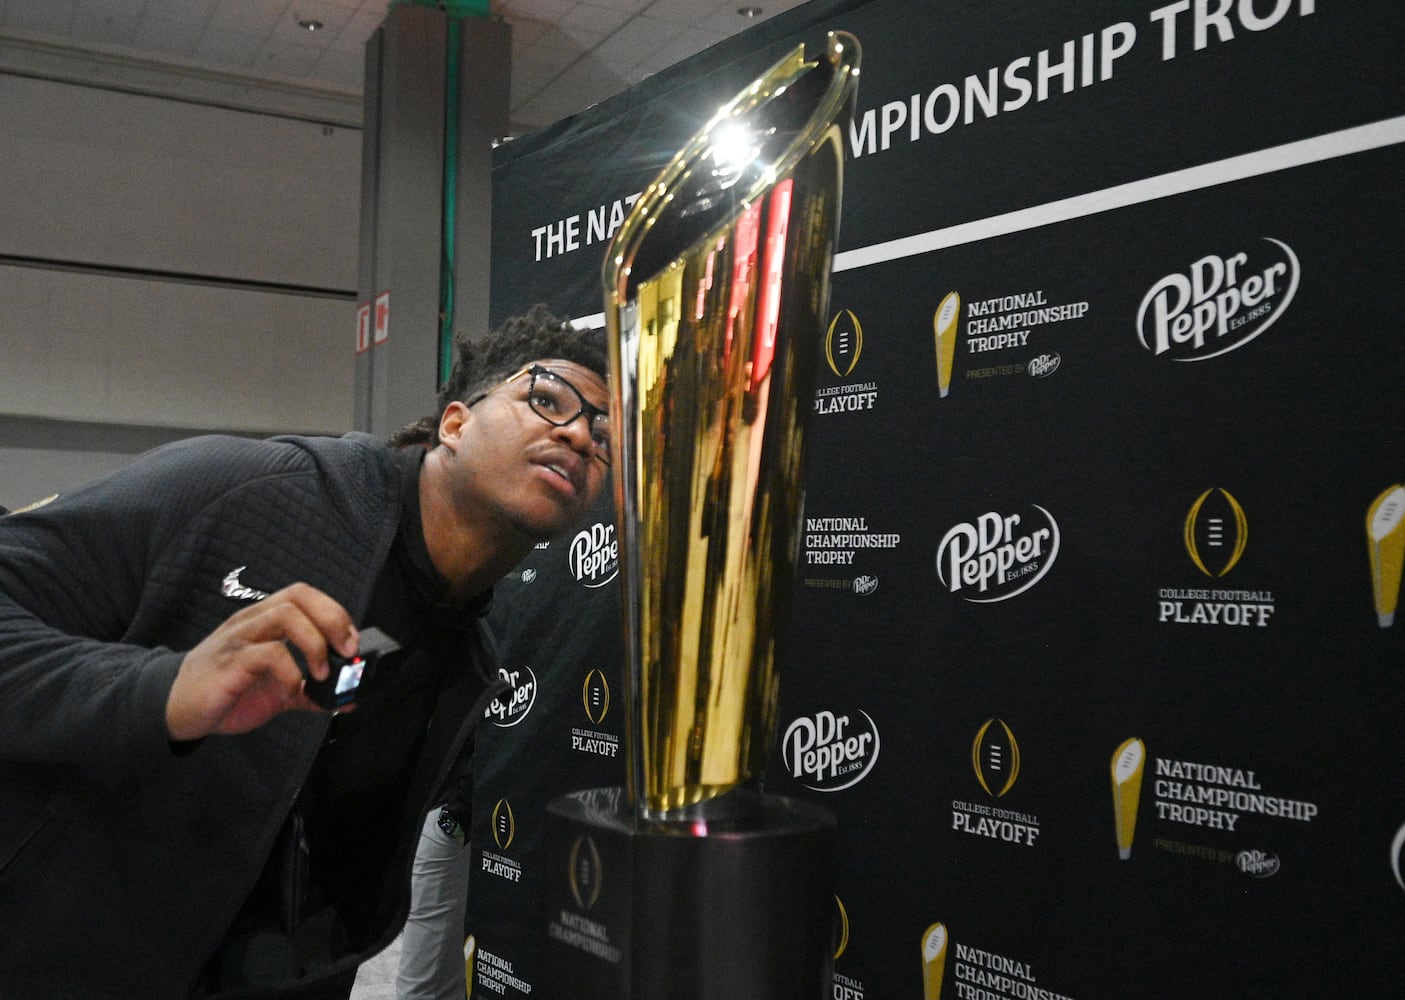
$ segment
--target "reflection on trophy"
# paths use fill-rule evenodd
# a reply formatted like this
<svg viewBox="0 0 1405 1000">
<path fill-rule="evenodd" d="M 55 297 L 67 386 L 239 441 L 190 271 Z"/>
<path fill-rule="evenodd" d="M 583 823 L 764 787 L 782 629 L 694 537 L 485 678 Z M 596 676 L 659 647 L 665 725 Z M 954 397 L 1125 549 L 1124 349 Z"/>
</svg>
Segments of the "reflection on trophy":
<svg viewBox="0 0 1405 1000">
<path fill-rule="evenodd" d="M 1140 739 L 1133 737 L 1120 744 L 1112 757 L 1111 774 L 1116 836 L 1120 860 L 1129 860 L 1131 855 L 1145 763 L 1145 745 Z"/>
<path fill-rule="evenodd" d="M 1397 607 L 1405 558 L 1405 486 L 1396 485 L 1381 493 L 1367 510 L 1366 523 L 1374 600 L 1380 627 L 1385 628 L 1392 626 Z"/>
<path fill-rule="evenodd" d="M 782 636 L 800 548 L 806 423 L 826 319 L 839 213 L 844 141 L 857 87 L 858 45 L 850 35 L 832 33 L 819 59 L 797 47 L 721 109 L 644 191 L 611 243 L 603 272 L 612 372 L 611 416 L 626 655 L 627 814 L 587 810 L 592 793 L 567 796 L 548 807 L 548 857 L 565 855 L 584 836 L 596 850 L 598 889 L 588 916 L 561 883 L 548 889 L 549 965 L 573 997 L 691 997 L 822 998 L 832 989 L 833 817 L 813 805 L 756 791 L 775 732 Z"/>
</svg>

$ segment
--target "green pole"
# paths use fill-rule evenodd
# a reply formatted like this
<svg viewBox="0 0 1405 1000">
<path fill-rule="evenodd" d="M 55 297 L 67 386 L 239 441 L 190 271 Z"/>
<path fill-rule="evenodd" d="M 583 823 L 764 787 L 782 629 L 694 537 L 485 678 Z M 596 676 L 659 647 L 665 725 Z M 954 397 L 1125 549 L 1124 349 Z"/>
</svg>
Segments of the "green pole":
<svg viewBox="0 0 1405 1000">
<path fill-rule="evenodd" d="M 454 283 L 458 157 L 458 125 L 461 19 L 468 16 L 485 17 L 490 15 L 489 0 L 392 0 L 391 9 L 404 3 L 443 10 L 448 19 L 446 48 L 442 194 L 441 221 L 441 264 L 438 384 L 442 385 L 447 381 L 452 365 L 455 310 Z"/>
<path fill-rule="evenodd" d="M 453 360 L 454 310 L 454 267 L 456 222 L 458 146 L 459 64 L 461 23 L 458 17 L 451 15 L 448 21 L 444 129 L 444 147 L 441 261 L 439 363 L 439 386 L 447 383 Z"/>
</svg>

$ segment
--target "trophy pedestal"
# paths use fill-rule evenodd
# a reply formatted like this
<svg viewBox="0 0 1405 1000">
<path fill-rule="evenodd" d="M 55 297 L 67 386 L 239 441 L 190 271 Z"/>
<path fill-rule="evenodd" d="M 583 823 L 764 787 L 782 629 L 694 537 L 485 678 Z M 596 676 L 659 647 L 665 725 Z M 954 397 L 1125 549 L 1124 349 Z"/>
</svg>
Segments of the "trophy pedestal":
<svg viewBox="0 0 1405 1000">
<path fill-rule="evenodd" d="M 639 825 L 619 787 L 566 795 L 547 805 L 546 838 L 546 968 L 547 996 L 590 1000 L 825 1000 L 833 990 L 834 913 L 833 878 L 835 823 L 829 812 L 808 803 L 773 795 L 758 796 L 758 821 L 744 830 L 694 835 L 689 830 Z"/>
</svg>

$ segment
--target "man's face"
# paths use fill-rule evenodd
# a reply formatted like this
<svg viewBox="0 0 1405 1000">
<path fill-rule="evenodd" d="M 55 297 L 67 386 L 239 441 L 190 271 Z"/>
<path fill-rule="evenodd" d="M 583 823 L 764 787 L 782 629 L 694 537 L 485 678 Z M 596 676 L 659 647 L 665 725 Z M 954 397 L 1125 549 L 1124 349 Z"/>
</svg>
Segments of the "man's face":
<svg viewBox="0 0 1405 1000">
<path fill-rule="evenodd" d="M 559 358 L 535 361 L 535 379 L 531 371 L 496 386 L 470 406 L 451 404 L 441 421 L 440 439 L 450 451 L 455 504 L 469 517 L 498 517 L 516 530 L 540 541 L 573 526 L 597 495 L 610 471 L 599 455 L 598 438 L 608 431 L 600 417 L 592 421 L 590 410 L 608 411 L 608 394 L 604 381 L 589 368 Z M 583 401 L 588 412 L 574 415 Z"/>
</svg>

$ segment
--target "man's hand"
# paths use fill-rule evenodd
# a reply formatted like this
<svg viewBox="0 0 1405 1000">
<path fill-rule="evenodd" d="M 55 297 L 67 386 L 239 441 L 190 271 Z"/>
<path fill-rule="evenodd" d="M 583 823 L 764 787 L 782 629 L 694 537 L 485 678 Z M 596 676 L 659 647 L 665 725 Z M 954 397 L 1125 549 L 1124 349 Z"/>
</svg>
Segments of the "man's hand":
<svg viewBox="0 0 1405 1000">
<path fill-rule="evenodd" d="M 286 709 L 321 710 L 303 694 L 303 676 L 285 642 L 299 648 L 312 675 L 318 680 L 328 677 L 327 646 L 346 656 L 354 656 L 360 639 L 348 612 L 327 594 L 300 582 L 275 593 L 259 603 L 239 610 L 186 655 L 170 691 L 166 708 L 168 736 L 175 741 L 194 740 L 210 734 L 236 734 L 252 731 Z"/>
</svg>

